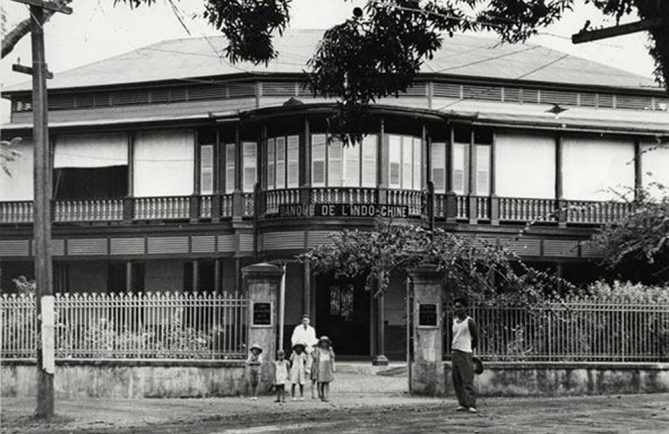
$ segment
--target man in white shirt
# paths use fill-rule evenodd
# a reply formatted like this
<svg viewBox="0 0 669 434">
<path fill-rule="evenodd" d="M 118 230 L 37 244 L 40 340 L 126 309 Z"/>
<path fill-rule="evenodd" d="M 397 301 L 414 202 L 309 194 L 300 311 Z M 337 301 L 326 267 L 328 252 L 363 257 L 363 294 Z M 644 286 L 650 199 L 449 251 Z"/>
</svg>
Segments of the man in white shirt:
<svg viewBox="0 0 669 434">
<path fill-rule="evenodd" d="M 477 346 L 478 336 L 478 332 L 476 324 L 472 318 L 466 314 L 466 299 L 459 298 L 454 301 L 454 315 L 452 327 L 453 333 L 452 346 L 452 358 L 451 367 L 454 387 L 459 404 L 457 411 L 468 411 L 472 413 L 477 413 L 475 391 L 473 385 L 473 351 Z"/>
<path fill-rule="evenodd" d="M 305 346 L 305 350 L 309 353 L 313 350 L 313 345 L 319 342 L 318 341 L 316 334 L 315 328 L 309 325 L 310 321 L 308 314 L 304 314 L 302 318 L 302 322 L 294 328 L 291 339 L 291 346 L 293 347 L 298 344 L 301 344 Z"/>
</svg>

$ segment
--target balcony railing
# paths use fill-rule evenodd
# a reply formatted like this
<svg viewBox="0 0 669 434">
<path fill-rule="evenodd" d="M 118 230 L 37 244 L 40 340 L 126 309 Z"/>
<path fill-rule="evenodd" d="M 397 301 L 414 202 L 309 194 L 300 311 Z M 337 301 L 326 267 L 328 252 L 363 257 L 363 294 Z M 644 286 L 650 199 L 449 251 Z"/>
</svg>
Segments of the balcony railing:
<svg viewBox="0 0 669 434">
<path fill-rule="evenodd" d="M 307 188 L 260 191 L 257 198 L 255 193 L 242 193 L 204 195 L 53 201 L 52 218 L 55 223 L 69 223 L 155 221 L 177 220 L 195 222 L 202 220 L 214 222 L 235 217 L 252 218 L 257 211 L 260 217 L 274 217 L 280 214 L 280 207 L 288 205 L 333 204 L 340 205 L 390 205 L 394 207 L 406 207 L 406 215 L 410 218 L 428 217 L 431 211 L 436 220 L 489 224 L 534 222 L 546 224 L 596 225 L 618 221 L 633 211 L 633 203 L 478 196 L 468 196 L 452 194 L 433 194 L 433 206 L 428 206 L 429 194 L 424 191 L 384 189 L 358 187 L 316 187 Z M 0 202 L 0 224 L 30 224 L 33 220 L 32 201 Z"/>
</svg>

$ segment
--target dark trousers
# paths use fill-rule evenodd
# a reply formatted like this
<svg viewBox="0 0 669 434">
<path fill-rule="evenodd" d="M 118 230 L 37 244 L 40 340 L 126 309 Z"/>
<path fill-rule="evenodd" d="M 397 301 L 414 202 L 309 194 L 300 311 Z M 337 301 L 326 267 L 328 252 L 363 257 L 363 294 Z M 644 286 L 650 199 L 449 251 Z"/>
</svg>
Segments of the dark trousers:
<svg viewBox="0 0 669 434">
<path fill-rule="evenodd" d="M 473 385 L 473 378 L 474 374 L 473 369 L 472 353 L 465 352 L 457 350 L 453 350 L 452 357 L 452 379 L 457 399 L 460 405 L 467 408 L 476 406 L 476 402 L 475 391 Z"/>
</svg>

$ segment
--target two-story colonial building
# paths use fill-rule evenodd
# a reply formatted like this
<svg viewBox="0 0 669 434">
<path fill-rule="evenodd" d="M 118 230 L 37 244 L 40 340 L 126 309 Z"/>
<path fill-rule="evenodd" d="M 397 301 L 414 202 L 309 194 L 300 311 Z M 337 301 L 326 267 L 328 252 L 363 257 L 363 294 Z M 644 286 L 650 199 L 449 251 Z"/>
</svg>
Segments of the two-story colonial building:
<svg viewBox="0 0 669 434">
<path fill-rule="evenodd" d="M 212 51 L 211 44 L 222 45 L 223 40 L 198 38 L 167 41 L 62 73 L 49 80 L 49 115 L 53 170 L 53 243 L 55 291 L 196 291 L 241 289 L 241 266 L 262 260 L 286 259 L 326 241 L 330 231 L 346 228 L 370 229 L 378 217 L 435 226 L 507 245 L 530 262 L 554 269 L 577 282 L 595 277 L 593 261 L 600 254 L 585 241 L 596 225 L 617 219 L 630 209 L 610 189 L 626 192 L 655 181 L 669 184 L 669 149 L 644 152 L 669 136 L 669 98 L 652 80 L 535 45 L 498 45 L 498 40 L 456 35 L 426 64 L 414 86 L 398 97 L 380 100 L 373 106 L 374 122 L 363 142 L 351 148 L 328 142 L 327 118 L 335 101 L 313 97 L 305 84 L 305 66 L 323 32 L 292 29 L 276 42 L 279 57 L 267 65 L 230 64 Z M 342 282 L 312 273 L 309 264 L 287 264 L 286 323 L 295 325 L 304 311 L 313 314 L 318 332 L 333 337 L 339 354 L 375 355 L 379 339 L 385 340 L 389 356 L 402 354 L 405 322 L 403 281 L 397 278 L 385 296 L 373 300 L 358 282 Z M 10 165 L 11 177 L 0 171 L 0 289 L 12 291 L 11 278 L 32 275 L 32 119 L 30 83 L 10 88 L 2 95 L 12 101 L 11 122 L 2 128 L 3 140 L 19 136 L 22 158 Z M 529 232 L 517 237 L 527 222 L 537 220 Z"/>
</svg>

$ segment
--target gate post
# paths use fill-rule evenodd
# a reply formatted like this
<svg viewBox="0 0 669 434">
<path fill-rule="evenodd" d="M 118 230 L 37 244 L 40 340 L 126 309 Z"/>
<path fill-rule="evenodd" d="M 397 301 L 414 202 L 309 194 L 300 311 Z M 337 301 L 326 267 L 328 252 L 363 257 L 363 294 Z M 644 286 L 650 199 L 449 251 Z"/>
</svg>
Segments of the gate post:
<svg viewBox="0 0 669 434">
<path fill-rule="evenodd" d="M 277 295 L 281 277 L 283 273 L 282 269 L 269 263 L 260 263 L 244 267 L 242 273 L 249 301 L 248 332 L 247 347 L 257 343 L 263 350 L 259 391 L 267 391 L 273 382 L 273 362 L 275 358 L 276 345 L 277 311 Z"/>
<path fill-rule="evenodd" d="M 413 322 L 414 360 L 412 365 L 411 386 L 412 393 L 434 396 L 443 396 L 445 392 L 445 373 L 443 359 L 443 331 L 442 308 L 442 277 L 436 266 L 425 264 L 408 271 L 413 283 L 414 302 L 413 307 Z"/>
</svg>

